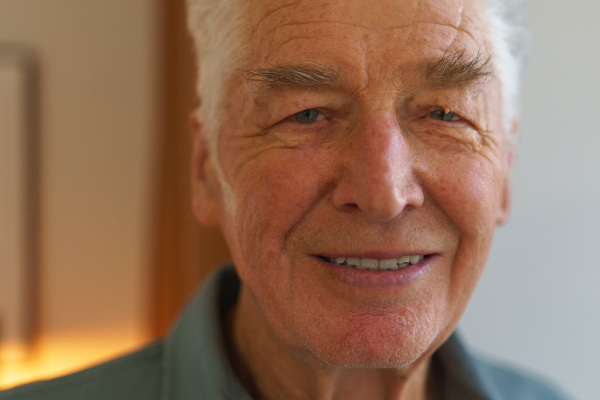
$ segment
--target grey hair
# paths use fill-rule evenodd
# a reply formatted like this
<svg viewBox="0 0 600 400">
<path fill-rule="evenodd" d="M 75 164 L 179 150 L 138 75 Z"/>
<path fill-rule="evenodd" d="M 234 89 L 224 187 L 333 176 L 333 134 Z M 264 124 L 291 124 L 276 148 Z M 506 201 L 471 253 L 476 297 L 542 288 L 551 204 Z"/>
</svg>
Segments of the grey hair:
<svg viewBox="0 0 600 400">
<path fill-rule="evenodd" d="M 232 75 L 237 69 L 245 54 L 247 46 L 247 40 L 244 36 L 245 31 L 244 8 L 243 2 L 239 0 L 187 0 L 187 25 L 194 42 L 197 71 L 196 90 L 199 102 L 197 111 L 203 122 L 203 127 L 208 138 L 209 146 L 214 147 L 217 141 L 216 136 L 221 125 L 224 96 L 226 85 Z"/>
<path fill-rule="evenodd" d="M 503 107 L 504 127 L 505 133 L 510 134 L 512 121 L 518 116 L 519 95 L 525 68 L 529 55 L 529 31 L 527 26 L 524 0 L 484 0 L 487 6 L 488 16 L 490 22 L 495 58 L 495 67 L 503 85 Z M 510 140 L 514 141 L 514 136 L 509 136 Z"/>
<path fill-rule="evenodd" d="M 240 65 L 247 51 L 247 37 L 244 22 L 246 7 L 241 0 L 187 0 L 188 8 L 188 28 L 194 40 L 198 72 L 197 93 L 200 103 L 198 112 L 202 118 L 210 146 L 216 146 L 216 137 L 221 124 L 225 85 Z M 487 7 L 495 57 L 495 65 L 503 86 L 503 111 L 505 132 L 509 133 L 512 121 L 517 115 L 519 93 L 524 67 L 528 58 L 529 38 L 525 20 L 525 8 L 523 0 L 483 0 Z"/>
</svg>

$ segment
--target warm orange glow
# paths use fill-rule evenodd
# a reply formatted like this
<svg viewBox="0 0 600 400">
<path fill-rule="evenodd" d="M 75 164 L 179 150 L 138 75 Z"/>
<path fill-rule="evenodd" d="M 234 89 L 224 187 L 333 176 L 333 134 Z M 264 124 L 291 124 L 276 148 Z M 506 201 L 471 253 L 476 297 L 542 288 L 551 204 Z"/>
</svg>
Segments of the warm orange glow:
<svg viewBox="0 0 600 400">
<path fill-rule="evenodd" d="M 74 334 L 50 335 L 40 338 L 35 350 L 27 358 L 19 357 L 9 362 L 3 362 L 0 366 L 0 389 L 5 389 L 19 384 L 58 376 L 73 372 L 119 356 L 142 346 L 150 339 L 142 333 L 124 329 L 118 329 L 89 332 L 81 332 Z"/>
</svg>

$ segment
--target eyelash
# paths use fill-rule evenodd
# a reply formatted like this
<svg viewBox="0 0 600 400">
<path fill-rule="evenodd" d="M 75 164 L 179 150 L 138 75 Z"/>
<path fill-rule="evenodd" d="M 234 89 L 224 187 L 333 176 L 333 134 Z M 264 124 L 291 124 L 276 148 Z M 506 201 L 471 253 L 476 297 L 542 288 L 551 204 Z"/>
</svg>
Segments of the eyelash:
<svg viewBox="0 0 600 400">
<path fill-rule="evenodd" d="M 429 111 L 426 116 L 432 119 L 437 121 L 448 122 L 457 122 L 464 121 L 463 117 L 455 112 L 452 111 L 448 108 L 437 108 Z M 437 116 L 441 118 L 435 118 L 433 114 L 437 114 L 441 113 L 442 115 Z M 450 119 L 447 119 L 447 116 L 450 116 Z"/>
</svg>

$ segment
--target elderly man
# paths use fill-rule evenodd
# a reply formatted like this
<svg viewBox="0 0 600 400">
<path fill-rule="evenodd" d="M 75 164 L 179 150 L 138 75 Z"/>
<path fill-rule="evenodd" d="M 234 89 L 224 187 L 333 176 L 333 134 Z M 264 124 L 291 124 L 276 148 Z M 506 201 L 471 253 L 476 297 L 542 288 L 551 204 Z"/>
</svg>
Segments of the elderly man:
<svg viewBox="0 0 600 400">
<path fill-rule="evenodd" d="M 193 210 L 201 223 L 220 225 L 229 245 L 235 267 L 220 269 L 206 285 L 168 338 L 132 355 L 70 377 L 16 389 L 1 399 L 431 399 L 559 399 L 553 391 L 537 381 L 472 357 L 453 332 L 485 265 L 495 226 L 508 218 L 516 120 L 515 105 L 524 52 L 518 5 L 506 1 L 460 0 L 295 1 L 287 0 L 189 0 L 189 25 L 197 45 L 200 107 L 193 116 Z"/>
</svg>

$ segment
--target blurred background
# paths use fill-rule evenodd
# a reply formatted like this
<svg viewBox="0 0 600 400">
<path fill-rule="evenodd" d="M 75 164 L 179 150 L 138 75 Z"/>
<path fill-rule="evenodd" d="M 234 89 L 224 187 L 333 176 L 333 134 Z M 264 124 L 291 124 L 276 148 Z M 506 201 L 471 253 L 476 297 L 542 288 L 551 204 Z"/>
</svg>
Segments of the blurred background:
<svg viewBox="0 0 600 400">
<path fill-rule="evenodd" d="M 2 321 L 13 311 L 0 307 L 0 387 L 68 372 L 105 360 L 144 345 L 165 332 L 175 314 L 212 266 L 228 258 L 219 233 L 197 227 L 189 210 L 188 140 L 187 120 L 193 101 L 194 70 L 189 41 L 183 26 L 183 4 L 170 0 L 0 0 L 0 43 L 24 44 L 35 56 L 38 72 L 34 96 L 38 106 L 36 122 L 30 129 L 37 145 L 23 158 L 29 167 L 35 166 L 35 203 L 26 222 L 34 227 L 25 247 L 28 276 L 19 283 L 16 298 L 24 304 L 24 349 L 13 353 L 2 340 Z M 532 31 L 532 53 L 522 99 L 522 126 L 514 178 L 512 220 L 498 231 L 487 269 L 459 327 L 470 344 L 483 353 L 534 371 L 554 382 L 578 399 L 597 399 L 596 375 L 600 372 L 600 344 L 596 341 L 600 327 L 600 269 L 595 266 L 600 258 L 600 131 L 593 123 L 600 90 L 598 45 L 600 4 L 589 0 L 566 4 L 558 0 L 527 0 Z M 0 276 L 0 293 L 8 293 L 8 278 Z"/>
<path fill-rule="evenodd" d="M 194 106 L 194 69 L 190 43 L 184 28 L 183 1 L 159 0 L 52 0 L 1 0 L 0 5 L 0 86 L 1 175 L 0 194 L 0 377 L 0 387 L 72 371 L 137 348 L 165 333 L 174 316 L 213 265 L 229 258 L 218 232 L 197 227 L 190 212 L 188 115 Z M 5 91 L 14 89 L 6 76 L 23 66 L 27 73 L 35 70 L 22 94 L 37 111 L 23 116 L 5 110 L 22 99 L 9 97 Z M 29 185 L 14 184 L 15 167 L 3 160 L 18 164 L 22 178 L 30 177 Z M 18 209 L 19 199 L 12 191 L 20 190 L 21 199 L 34 196 L 34 201 Z M 12 129 L 23 143 L 6 137 Z M 28 123 L 9 123 L 6 118 L 21 119 Z"/>
</svg>

